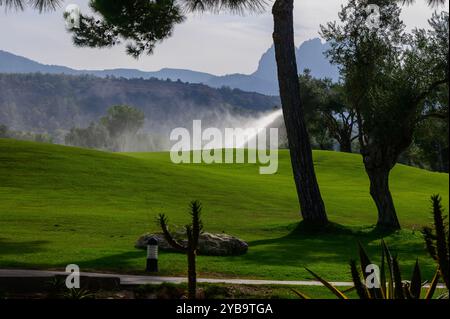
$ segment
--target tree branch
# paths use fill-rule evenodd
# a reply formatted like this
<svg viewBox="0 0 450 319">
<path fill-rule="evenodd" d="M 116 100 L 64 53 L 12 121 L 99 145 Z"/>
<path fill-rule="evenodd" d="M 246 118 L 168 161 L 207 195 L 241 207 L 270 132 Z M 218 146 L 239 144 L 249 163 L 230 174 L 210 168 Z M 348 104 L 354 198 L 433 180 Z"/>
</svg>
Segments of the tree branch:
<svg viewBox="0 0 450 319">
<path fill-rule="evenodd" d="M 168 221 L 167 217 L 163 214 L 160 214 L 158 218 L 159 223 L 162 230 L 165 238 L 170 245 L 174 248 L 184 252 L 188 249 L 182 245 L 177 241 L 175 240 L 171 234 L 168 229 L 167 223 Z"/>
<path fill-rule="evenodd" d="M 439 86 L 449 82 L 449 80 L 447 79 L 442 79 L 429 84 L 431 85 L 415 99 L 415 103 L 417 104 L 424 99 L 435 90 Z"/>
</svg>

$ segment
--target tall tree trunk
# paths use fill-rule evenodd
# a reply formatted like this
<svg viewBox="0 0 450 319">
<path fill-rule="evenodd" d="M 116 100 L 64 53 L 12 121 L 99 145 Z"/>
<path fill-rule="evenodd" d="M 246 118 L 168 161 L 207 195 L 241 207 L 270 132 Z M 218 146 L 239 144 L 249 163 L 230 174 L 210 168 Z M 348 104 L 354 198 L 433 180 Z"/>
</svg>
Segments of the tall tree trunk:
<svg viewBox="0 0 450 319">
<path fill-rule="evenodd" d="M 390 168 L 384 167 L 372 167 L 366 164 L 366 169 L 370 182 L 370 193 L 376 205 L 378 213 L 378 217 L 377 226 L 382 228 L 393 229 L 395 230 L 400 229 L 400 224 L 396 212 L 389 186 L 389 180 Z"/>
<path fill-rule="evenodd" d="M 277 65 L 279 86 L 283 112 L 289 145 L 292 166 L 302 217 L 306 223 L 321 226 L 327 225 L 328 221 L 323 201 L 320 192 L 314 169 L 311 146 L 304 119 L 303 111 L 300 99 L 300 92 L 298 74 L 295 52 L 293 21 L 293 0 L 276 0 L 272 11 L 274 19 L 274 31 L 273 36 Z"/>
</svg>

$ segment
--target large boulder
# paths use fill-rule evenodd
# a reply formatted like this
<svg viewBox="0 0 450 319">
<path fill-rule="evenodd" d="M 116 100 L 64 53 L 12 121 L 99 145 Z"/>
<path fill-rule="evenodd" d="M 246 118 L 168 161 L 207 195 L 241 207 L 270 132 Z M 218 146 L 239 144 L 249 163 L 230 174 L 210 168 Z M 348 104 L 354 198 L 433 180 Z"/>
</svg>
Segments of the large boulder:
<svg viewBox="0 0 450 319">
<path fill-rule="evenodd" d="M 213 234 L 204 232 L 200 236 L 199 240 L 198 253 L 200 255 L 225 256 L 241 255 L 246 253 L 248 249 L 248 244 L 240 239 L 223 233 L 221 234 Z M 146 249 L 149 240 L 152 238 L 156 239 L 158 242 L 159 249 L 174 251 L 173 247 L 171 247 L 160 232 L 155 234 L 146 234 L 141 236 L 136 242 L 135 247 L 139 249 Z M 177 240 L 187 247 L 187 241 L 184 234 L 176 233 Z"/>
</svg>

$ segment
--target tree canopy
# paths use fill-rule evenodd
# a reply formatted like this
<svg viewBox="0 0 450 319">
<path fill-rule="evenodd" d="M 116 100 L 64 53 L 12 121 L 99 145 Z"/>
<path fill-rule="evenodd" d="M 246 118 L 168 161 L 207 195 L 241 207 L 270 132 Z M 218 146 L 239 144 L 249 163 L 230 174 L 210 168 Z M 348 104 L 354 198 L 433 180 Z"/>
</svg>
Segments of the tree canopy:
<svg viewBox="0 0 450 319">
<path fill-rule="evenodd" d="M 54 10 L 60 5 L 62 1 L 60 0 L 0 0 L 0 6 L 4 6 L 8 9 L 15 8 L 13 9 L 24 10 L 25 6 L 28 5 L 40 11 L 41 12 L 50 10 Z"/>
<path fill-rule="evenodd" d="M 116 45 L 126 40 L 127 53 L 137 58 L 144 53 L 151 54 L 157 43 L 171 36 L 175 25 L 184 21 L 188 12 L 199 12 L 210 11 L 215 12 L 226 10 L 237 13 L 241 13 L 245 11 L 261 11 L 266 4 L 266 0 L 169 0 L 147 1 L 121 0 L 91 0 L 89 4 L 94 14 L 93 16 L 85 15 L 81 16 L 79 28 L 72 29 L 74 45 L 92 47 L 107 47 Z"/>
</svg>

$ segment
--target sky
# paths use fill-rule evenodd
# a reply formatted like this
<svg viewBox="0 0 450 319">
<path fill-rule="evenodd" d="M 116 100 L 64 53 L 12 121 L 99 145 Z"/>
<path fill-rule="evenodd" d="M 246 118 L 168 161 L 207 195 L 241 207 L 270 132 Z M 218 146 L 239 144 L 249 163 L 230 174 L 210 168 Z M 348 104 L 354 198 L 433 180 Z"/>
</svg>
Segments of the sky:
<svg viewBox="0 0 450 319">
<path fill-rule="evenodd" d="M 172 37 L 157 46 L 153 55 L 144 55 L 138 60 L 126 55 L 123 46 L 105 49 L 78 48 L 73 46 L 71 39 L 64 26 L 63 11 L 68 4 L 79 4 L 83 13 L 89 13 L 88 0 L 64 0 L 60 9 L 54 12 L 40 14 L 36 11 L 28 9 L 23 12 L 5 12 L 4 8 L 0 8 L 0 49 L 47 64 L 62 65 L 78 69 L 134 68 L 146 71 L 154 71 L 165 67 L 195 70 L 220 75 L 235 73 L 249 74 L 255 71 L 260 57 L 272 44 L 272 33 L 273 23 L 269 8 L 266 13 L 235 16 L 227 13 L 217 14 L 189 15 L 185 22 L 176 26 Z M 296 0 L 294 16 L 296 45 L 300 45 L 305 40 L 318 37 L 319 25 L 337 19 L 337 13 L 345 0 Z M 418 0 L 415 4 L 404 8 L 402 17 L 408 28 L 420 27 L 427 28 L 427 21 L 434 10 L 428 7 L 425 0 Z"/>
</svg>

